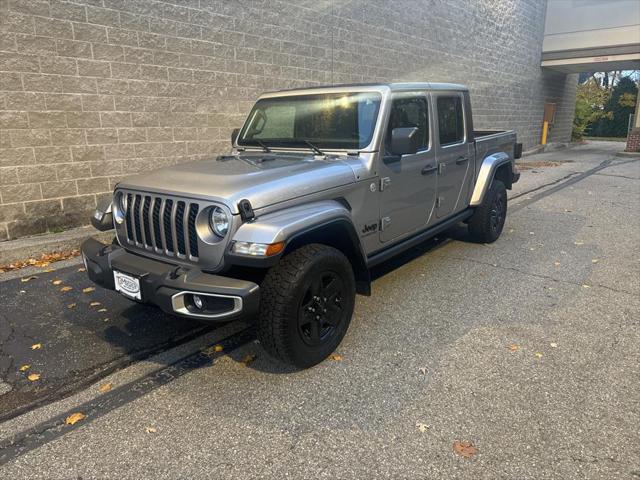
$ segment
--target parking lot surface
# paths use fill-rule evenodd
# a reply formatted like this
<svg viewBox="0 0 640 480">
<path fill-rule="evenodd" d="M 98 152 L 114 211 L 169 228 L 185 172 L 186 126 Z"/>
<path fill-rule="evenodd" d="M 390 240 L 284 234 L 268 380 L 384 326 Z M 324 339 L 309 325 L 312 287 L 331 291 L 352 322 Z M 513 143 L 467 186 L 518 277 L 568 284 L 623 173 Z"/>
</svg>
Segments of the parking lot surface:
<svg viewBox="0 0 640 480">
<path fill-rule="evenodd" d="M 359 297 L 350 329 L 335 358 L 306 371 L 292 371 L 270 360 L 255 341 L 250 327 L 230 325 L 206 331 L 208 345 L 221 344 L 222 352 L 194 349 L 136 364 L 66 398 L 0 424 L 0 478 L 315 478 L 640 479 L 640 215 L 640 161 L 613 156 L 621 144 L 595 143 L 527 158 L 522 178 L 510 194 L 510 211 L 502 238 L 490 245 L 469 243 L 461 227 L 376 269 L 372 297 Z M 29 328 L 20 347 L 2 354 L 12 362 L 5 380 L 10 386 L 22 382 L 13 370 L 29 361 L 63 382 L 70 365 L 91 365 L 92 348 L 112 361 L 123 352 L 150 352 L 192 339 L 195 327 L 128 304 L 111 292 L 81 292 L 89 283 L 73 267 L 18 285 L 2 283 L 2 315 L 19 324 L 38 318 L 50 325 L 58 321 L 71 336 L 79 329 L 81 341 L 57 339 L 59 331 Z M 28 291 L 32 281 L 48 285 L 58 275 L 77 293 L 61 300 L 58 291 L 42 287 L 29 308 L 6 300 L 19 286 Z M 108 306 L 119 335 L 108 335 L 89 298 Z M 40 350 L 29 350 L 41 337 L 64 343 L 66 354 L 47 355 L 47 339 Z M 86 416 L 74 425 L 63 425 L 72 412 Z M 83 315 L 68 314 L 67 303 L 76 303 Z M 113 383 L 108 392 L 97 392 L 105 380 Z M 27 355 L 44 352 L 41 361 Z"/>
</svg>

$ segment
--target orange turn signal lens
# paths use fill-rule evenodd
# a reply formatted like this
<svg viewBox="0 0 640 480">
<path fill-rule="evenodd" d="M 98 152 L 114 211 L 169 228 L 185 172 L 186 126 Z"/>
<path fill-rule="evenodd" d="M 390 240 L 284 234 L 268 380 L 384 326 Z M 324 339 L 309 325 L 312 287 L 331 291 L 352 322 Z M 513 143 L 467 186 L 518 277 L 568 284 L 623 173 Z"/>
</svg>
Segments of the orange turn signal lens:
<svg viewBox="0 0 640 480">
<path fill-rule="evenodd" d="M 277 254 L 283 251 L 285 246 L 285 242 L 277 242 L 279 243 L 269 244 L 265 252 L 265 256 L 272 256 Z"/>
</svg>

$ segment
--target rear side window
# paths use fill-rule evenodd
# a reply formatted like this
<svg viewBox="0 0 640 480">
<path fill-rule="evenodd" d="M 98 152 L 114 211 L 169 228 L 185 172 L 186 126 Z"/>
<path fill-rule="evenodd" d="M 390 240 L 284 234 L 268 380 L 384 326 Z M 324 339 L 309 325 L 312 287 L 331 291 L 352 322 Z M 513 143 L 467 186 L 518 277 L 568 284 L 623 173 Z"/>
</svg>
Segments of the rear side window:
<svg viewBox="0 0 640 480">
<path fill-rule="evenodd" d="M 439 130 L 439 137 L 440 145 L 447 145 L 462 142 L 464 138 L 464 125 L 462 101 L 461 96 L 442 96 L 437 99 L 438 120 Z"/>
<path fill-rule="evenodd" d="M 410 97 L 394 99 L 392 104 L 386 137 L 388 146 L 391 139 L 391 133 L 394 128 L 418 127 L 418 137 L 420 140 L 420 146 L 417 150 L 423 150 L 427 148 L 429 143 L 428 110 L 427 101 L 425 97 Z"/>
</svg>

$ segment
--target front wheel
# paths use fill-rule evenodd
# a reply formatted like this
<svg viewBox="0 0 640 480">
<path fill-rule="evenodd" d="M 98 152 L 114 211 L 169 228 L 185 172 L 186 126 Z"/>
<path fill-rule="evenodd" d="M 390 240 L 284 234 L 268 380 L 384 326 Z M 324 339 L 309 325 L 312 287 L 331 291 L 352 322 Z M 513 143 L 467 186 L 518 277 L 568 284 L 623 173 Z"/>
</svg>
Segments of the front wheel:
<svg viewBox="0 0 640 480">
<path fill-rule="evenodd" d="M 468 223 L 469 231 L 473 240 L 484 243 L 491 243 L 498 239 L 503 229 L 507 212 L 507 194 L 505 185 L 502 181 L 494 179 L 489 189 L 486 194 L 482 204 L 475 211 Z"/>
<path fill-rule="evenodd" d="M 337 348 L 347 331 L 353 312 L 355 300 L 355 278 L 350 262 L 339 250 L 325 245 L 311 244 L 300 248 L 288 254 L 268 272 L 261 287 L 261 302 L 258 320 L 258 339 L 266 351 L 273 357 L 285 363 L 301 368 L 307 368 L 321 362 Z"/>
</svg>

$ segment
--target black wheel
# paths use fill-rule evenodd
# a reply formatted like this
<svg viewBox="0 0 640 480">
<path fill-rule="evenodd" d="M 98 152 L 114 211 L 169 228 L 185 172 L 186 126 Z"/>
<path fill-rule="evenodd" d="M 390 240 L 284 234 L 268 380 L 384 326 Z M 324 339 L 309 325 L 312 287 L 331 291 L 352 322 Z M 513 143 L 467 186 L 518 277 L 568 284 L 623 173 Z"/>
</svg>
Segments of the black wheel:
<svg viewBox="0 0 640 480">
<path fill-rule="evenodd" d="M 276 359 L 300 368 L 308 368 L 322 361 L 335 350 L 342 340 L 351 320 L 355 299 L 355 281 L 352 268 L 347 258 L 337 249 L 325 245 L 311 244 L 300 248 L 288 254 L 268 272 L 261 286 L 261 302 L 258 320 L 258 339 L 266 351 Z"/>
<path fill-rule="evenodd" d="M 477 208 L 468 223 L 469 231 L 472 238 L 476 241 L 484 243 L 491 243 L 498 239 L 503 229 L 507 212 L 507 198 L 506 187 L 502 181 L 494 179 L 489 189 L 486 193 L 483 203 Z"/>
</svg>

